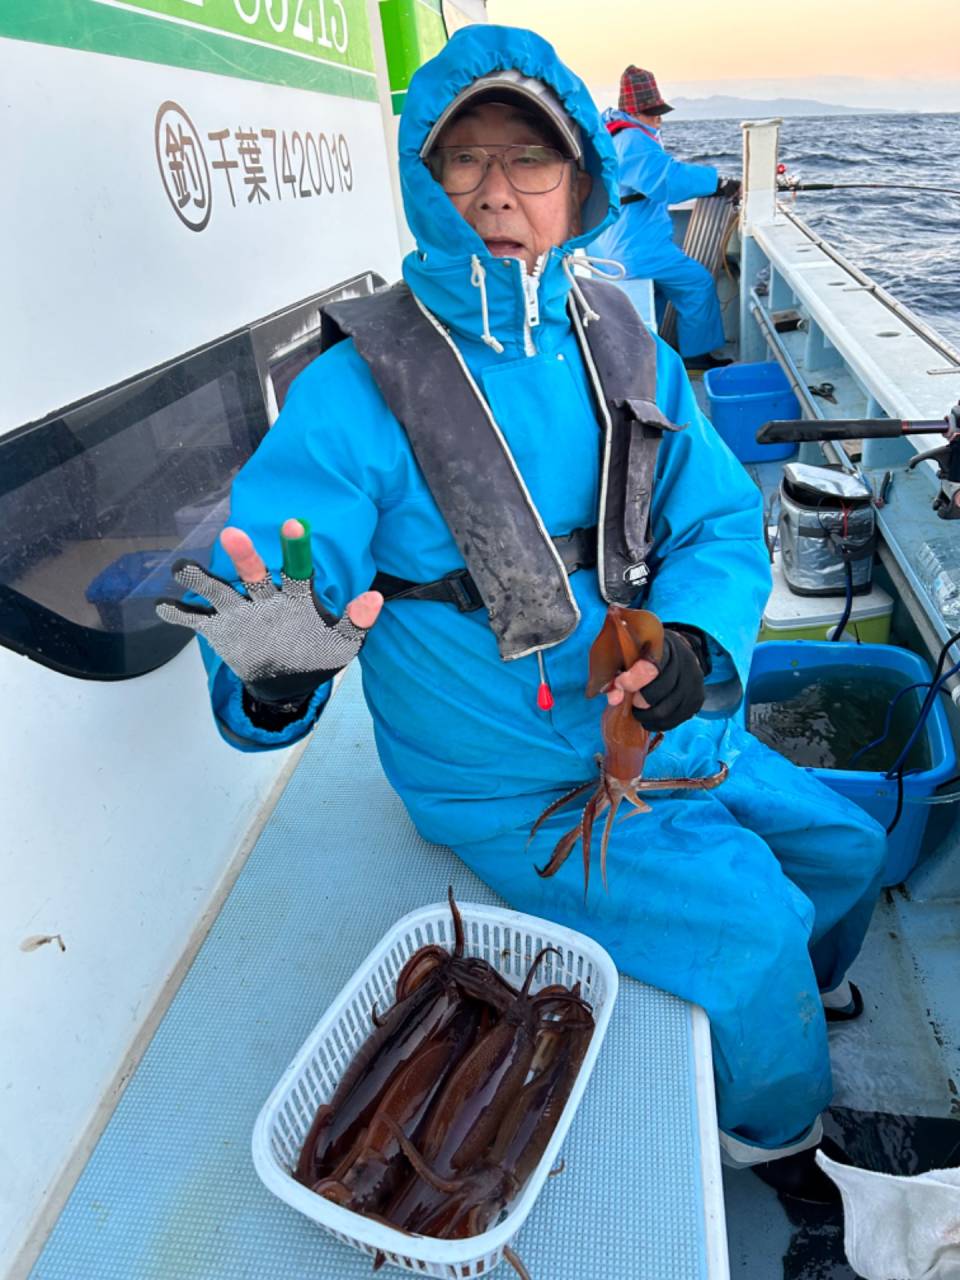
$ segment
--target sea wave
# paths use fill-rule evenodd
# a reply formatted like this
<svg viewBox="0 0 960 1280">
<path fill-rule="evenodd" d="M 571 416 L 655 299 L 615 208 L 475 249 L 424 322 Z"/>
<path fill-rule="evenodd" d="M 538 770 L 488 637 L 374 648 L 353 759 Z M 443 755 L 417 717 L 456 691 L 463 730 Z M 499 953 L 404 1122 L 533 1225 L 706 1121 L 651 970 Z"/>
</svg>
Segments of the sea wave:
<svg viewBox="0 0 960 1280">
<path fill-rule="evenodd" d="M 790 174 L 805 182 L 890 183 L 890 188 L 841 189 L 829 192 L 799 192 L 794 205 L 798 215 L 837 249 L 955 344 L 960 346 L 960 196 L 944 194 L 942 188 L 960 189 L 960 114 L 900 115 L 892 114 L 786 118 L 780 132 L 780 158 Z M 683 160 L 714 165 L 726 174 L 740 173 L 742 138 L 739 120 L 670 122 L 665 120 L 664 137 L 666 148 Z M 907 189 L 925 185 L 938 190 L 925 192 Z"/>
</svg>

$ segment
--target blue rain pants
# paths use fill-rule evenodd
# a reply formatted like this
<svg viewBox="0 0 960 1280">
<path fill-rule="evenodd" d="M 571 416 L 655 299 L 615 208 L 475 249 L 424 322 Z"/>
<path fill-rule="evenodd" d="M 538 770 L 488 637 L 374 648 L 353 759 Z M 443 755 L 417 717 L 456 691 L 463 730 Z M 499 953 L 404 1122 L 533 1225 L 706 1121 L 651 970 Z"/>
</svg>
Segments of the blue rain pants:
<svg viewBox="0 0 960 1280">
<path fill-rule="evenodd" d="M 811 1121 L 831 1100 L 831 1073 L 820 993 L 838 986 L 861 946 L 879 889 L 887 838 L 878 824 L 809 773 L 794 766 L 738 727 L 730 724 L 724 740 L 740 749 L 725 783 L 713 791 L 645 794 L 652 811 L 614 824 L 608 852 L 608 893 L 599 875 L 599 836 L 595 831 L 588 905 L 584 908 L 581 848 L 579 844 L 556 876 L 544 880 L 531 873 L 531 863 L 543 867 L 558 839 L 579 820 L 580 801 L 552 816 L 527 848 L 528 830 L 516 830 L 455 850 L 473 871 L 517 909 L 544 916 L 594 936 L 610 951 L 621 971 L 704 1007 L 711 1023 L 720 1129 L 735 1140 L 768 1150 L 790 1145 L 808 1132 Z"/>
<path fill-rule="evenodd" d="M 657 246 L 655 255 L 651 254 L 649 273 L 654 280 L 659 303 L 672 302 L 677 312 L 677 344 L 682 357 L 703 355 L 723 345 L 725 338 L 720 308 L 713 276 L 703 265 L 686 255 L 671 241 Z M 658 305 L 658 323 L 662 321 L 662 305 Z"/>
</svg>

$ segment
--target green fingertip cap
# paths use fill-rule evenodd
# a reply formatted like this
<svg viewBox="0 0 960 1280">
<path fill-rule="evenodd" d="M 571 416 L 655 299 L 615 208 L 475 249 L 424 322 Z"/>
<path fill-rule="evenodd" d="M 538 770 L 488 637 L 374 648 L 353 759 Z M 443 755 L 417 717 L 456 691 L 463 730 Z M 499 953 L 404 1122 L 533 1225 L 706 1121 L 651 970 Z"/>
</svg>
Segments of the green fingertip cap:
<svg viewBox="0 0 960 1280">
<path fill-rule="evenodd" d="M 283 555 L 283 571 L 288 578 L 296 580 L 305 580 L 310 578 L 313 571 L 309 521 L 297 518 L 304 529 L 303 535 L 295 538 L 288 537 L 281 532 L 281 539 Z"/>
</svg>

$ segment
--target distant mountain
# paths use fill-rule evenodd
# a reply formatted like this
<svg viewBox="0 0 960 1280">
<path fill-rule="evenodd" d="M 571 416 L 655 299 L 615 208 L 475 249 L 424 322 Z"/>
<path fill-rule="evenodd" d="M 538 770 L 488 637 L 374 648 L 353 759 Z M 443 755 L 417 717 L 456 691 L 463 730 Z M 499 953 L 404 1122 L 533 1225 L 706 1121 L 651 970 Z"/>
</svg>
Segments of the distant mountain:
<svg viewBox="0 0 960 1280">
<path fill-rule="evenodd" d="M 669 118 L 673 120 L 714 119 L 732 118 L 743 119 L 753 119 L 784 116 L 812 116 L 858 114 L 873 114 L 877 108 L 859 108 L 825 103 L 814 100 L 796 98 L 752 99 L 718 95 L 703 98 L 691 98 L 675 97 L 670 101 L 674 109 Z"/>
</svg>

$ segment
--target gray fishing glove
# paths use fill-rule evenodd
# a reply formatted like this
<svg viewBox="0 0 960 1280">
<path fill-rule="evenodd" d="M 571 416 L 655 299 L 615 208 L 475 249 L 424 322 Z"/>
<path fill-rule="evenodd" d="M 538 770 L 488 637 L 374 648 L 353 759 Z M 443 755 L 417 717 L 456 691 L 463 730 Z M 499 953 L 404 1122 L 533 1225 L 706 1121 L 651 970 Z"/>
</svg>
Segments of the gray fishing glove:
<svg viewBox="0 0 960 1280">
<path fill-rule="evenodd" d="M 293 579 L 282 573 L 282 587 L 277 587 L 269 575 L 260 581 L 244 584 L 245 593 L 192 561 L 180 560 L 173 567 L 172 574 L 179 585 L 210 600 L 211 609 L 170 599 L 157 602 L 156 611 L 161 620 L 189 628 L 204 638 L 241 681 L 255 702 L 276 706 L 289 714 L 301 709 L 317 688 L 349 663 L 362 646 L 367 631 L 355 625 L 345 613 L 338 621 L 317 600 L 313 591 L 313 578 Z"/>
</svg>

